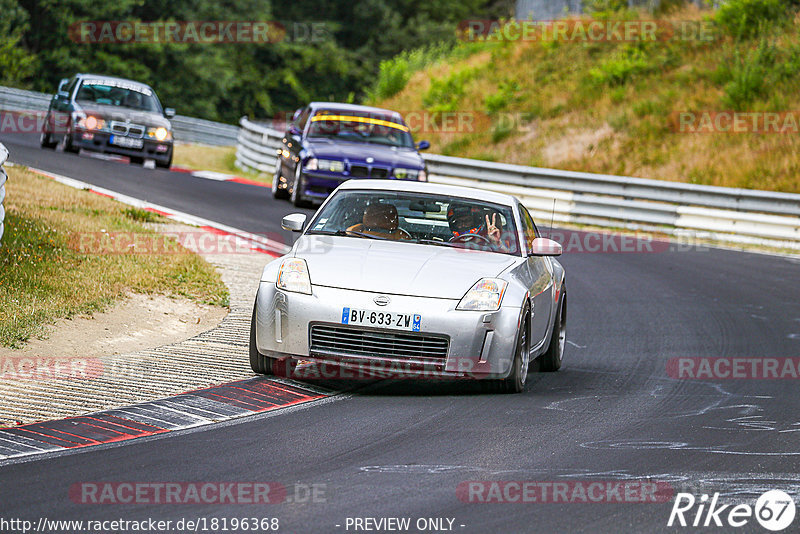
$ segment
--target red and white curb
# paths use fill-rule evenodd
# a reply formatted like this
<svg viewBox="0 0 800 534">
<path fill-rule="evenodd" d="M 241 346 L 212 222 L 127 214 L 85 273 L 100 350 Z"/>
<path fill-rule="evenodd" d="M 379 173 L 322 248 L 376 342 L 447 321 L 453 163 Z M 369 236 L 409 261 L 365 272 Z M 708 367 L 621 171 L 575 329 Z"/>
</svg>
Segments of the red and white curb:
<svg viewBox="0 0 800 534">
<path fill-rule="evenodd" d="M 132 197 L 78 180 L 53 173 L 29 167 L 30 171 L 73 188 L 84 190 L 118 201 L 131 206 L 153 212 L 175 221 L 199 227 L 211 232 L 234 236 L 252 245 L 253 250 L 274 255 L 281 255 L 286 253 L 292 248 L 284 244 L 261 235 L 255 234 L 213 221 Z"/>
<path fill-rule="evenodd" d="M 195 170 L 188 168 L 177 166 L 172 166 L 170 170 L 174 172 L 178 172 L 190 174 L 193 177 L 218 181 L 225 181 L 263 187 L 270 187 L 266 184 L 234 175 L 216 172 L 215 171 Z"/>
<path fill-rule="evenodd" d="M 35 423 L 9 428 L 0 428 L 0 461 L 34 455 L 118 442 L 211 424 L 297 405 L 329 397 L 333 392 L 312 386 L 305 387 L 262 377 L 258 377 L 193 391 L 167 398 L 65 419 Z"/>
</svg>

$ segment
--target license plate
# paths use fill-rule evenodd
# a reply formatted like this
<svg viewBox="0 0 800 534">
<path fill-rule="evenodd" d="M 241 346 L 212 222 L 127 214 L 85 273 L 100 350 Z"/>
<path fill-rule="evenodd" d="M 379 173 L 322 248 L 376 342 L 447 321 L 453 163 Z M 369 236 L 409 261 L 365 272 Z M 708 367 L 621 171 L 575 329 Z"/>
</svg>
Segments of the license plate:
<svg viewBox="0 0 800 534">
<path fill-rule="evenodd" d="M 347 307 L 343 307 L 341 323 L 350 325 L 380 327 L 405 330 L 419 332 L 421 325 L 421 314 L 409 314 L 359 309 Z"/>
<path fill-rule="evenodd" d="M 143 139 L 137 139 L 112 135 L 109 140 L 110 144 L 112 144 L 123 147 L 128 148 L 141 149 L 143 146 Z"/>
</svg>

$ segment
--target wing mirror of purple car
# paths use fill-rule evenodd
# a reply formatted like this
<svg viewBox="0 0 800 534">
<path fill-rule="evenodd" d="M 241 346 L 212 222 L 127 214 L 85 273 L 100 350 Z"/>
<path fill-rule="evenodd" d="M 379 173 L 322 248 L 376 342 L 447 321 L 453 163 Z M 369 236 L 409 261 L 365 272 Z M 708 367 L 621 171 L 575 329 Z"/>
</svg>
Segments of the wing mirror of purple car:
<svg viewBox="0 0 800 534">
<path fill-rule="evenodd" d="M 551 239 L 545 238 L 535 238 L 531 243 L 529 254 L 531 256 L 560 256 L 562 253 L 562 246 L 557 242 Z"/>
<path fill-rule="evenodd" d="M 426 149 L 430 148 L 430 143 L 426 140 L 421 140 L 417 145 L 417 150 L 426 150 Z"/>
<path fill-rule="evenodd" d="M 307 216 L 302 213 L 295 213 L 284 216 L 281 223 L 281 227 L 285 230 L 288 230 L 294 232 L 301 232 L 304 228 L 306 222 Z"/>
</svg>

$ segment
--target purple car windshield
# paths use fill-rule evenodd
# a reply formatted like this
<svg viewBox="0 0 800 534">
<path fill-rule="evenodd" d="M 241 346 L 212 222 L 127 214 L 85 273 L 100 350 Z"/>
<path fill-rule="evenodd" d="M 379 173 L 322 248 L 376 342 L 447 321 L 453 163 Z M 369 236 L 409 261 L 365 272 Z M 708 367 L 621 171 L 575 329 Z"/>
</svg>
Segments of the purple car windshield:
<svg viewBox="0 0 800 534">
<path fill-rule="evenodd" d="M 310 120 L 310 124 L 308 136 L 312 138 L 330 138 L 349 141 L 370 143 L 407 148 L 413 147 L 413 140 L 408 127 L 395 119 L 390 115 L 375 114 L 363 112 L 327 110 L 317 112 Z"/>
</svg>

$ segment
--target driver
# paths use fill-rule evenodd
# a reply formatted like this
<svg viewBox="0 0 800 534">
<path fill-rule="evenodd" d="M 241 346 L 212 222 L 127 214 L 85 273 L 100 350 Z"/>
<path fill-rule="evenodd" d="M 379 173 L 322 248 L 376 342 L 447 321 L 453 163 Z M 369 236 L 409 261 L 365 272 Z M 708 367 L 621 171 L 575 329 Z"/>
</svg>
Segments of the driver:
<svg viewBox="0 0 800 534">
<path fill-rule="evenodd" d="M 447 213 L 448 224 L 453 236 L 450 241 L 462 241 L 467 242 L 471 238 L 462 236 L 475 235 L 487 239 L 496 250 L 507 252 L 509 247 L 503 242 L 501 230 L 502 223 L 498 218 L 497 212 L 493 212 L 491 218 L 486 214 L 482 208 L 459 202 L 452 202 L 449 207 Z"/>
</svg>

